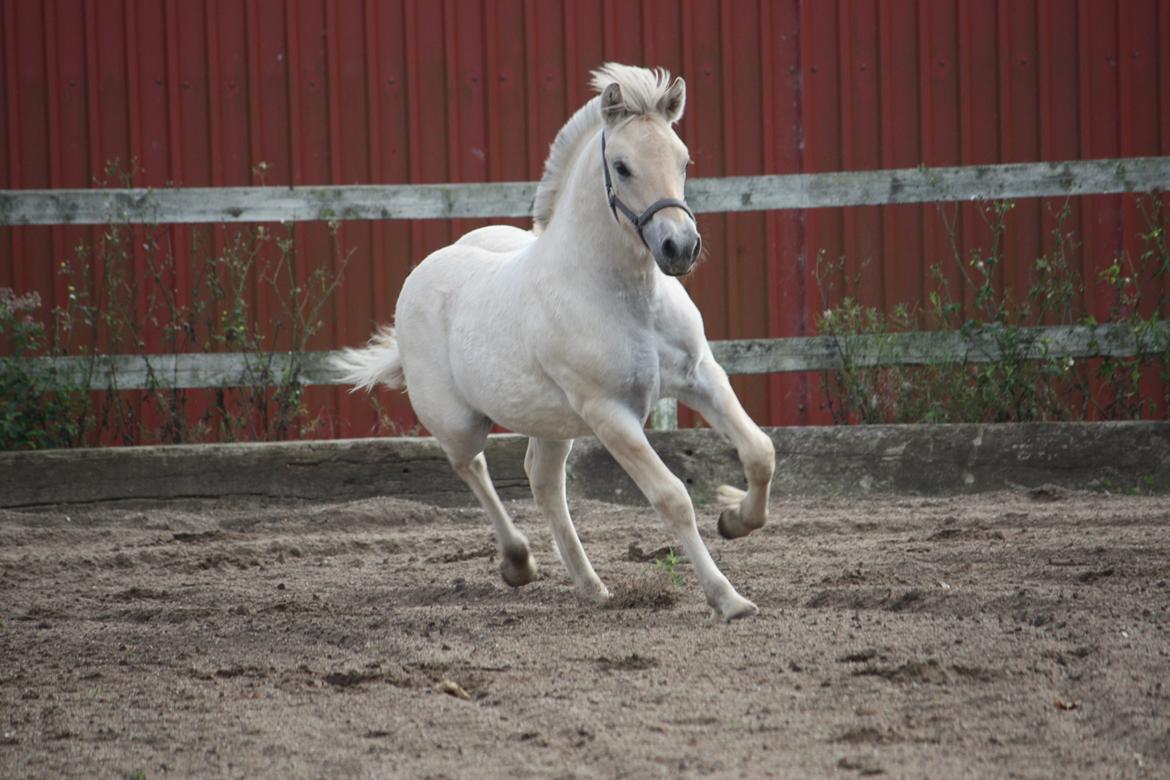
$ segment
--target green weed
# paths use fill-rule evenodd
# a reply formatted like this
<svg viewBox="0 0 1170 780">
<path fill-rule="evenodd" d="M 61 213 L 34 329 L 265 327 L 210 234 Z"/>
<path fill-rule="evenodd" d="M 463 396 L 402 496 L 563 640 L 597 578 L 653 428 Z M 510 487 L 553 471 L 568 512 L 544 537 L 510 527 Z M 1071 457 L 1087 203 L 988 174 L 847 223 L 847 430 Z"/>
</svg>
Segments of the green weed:
<svg viewBox="0 0 1170 780">
<path fill-rule="evenodd" d="M 682 573 L 679 567 L 686 559 L 677 555 L 673 548 L 669 548 L 665 556 L 657 559 L 655 562 L 656 569 L 668 575 L 675 586 L 682 587 L 685 581 Z"/>
</svg>

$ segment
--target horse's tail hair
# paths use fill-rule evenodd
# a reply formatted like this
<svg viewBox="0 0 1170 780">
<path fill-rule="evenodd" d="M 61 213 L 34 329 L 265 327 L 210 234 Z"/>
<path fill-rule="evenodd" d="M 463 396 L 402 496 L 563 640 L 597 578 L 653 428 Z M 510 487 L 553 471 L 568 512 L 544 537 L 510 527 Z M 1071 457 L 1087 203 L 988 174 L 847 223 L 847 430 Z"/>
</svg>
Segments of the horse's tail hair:
<svg viewBox="0 0 1170 780">
<path fill-rule="evenodd" d="M 361 389 L 371 392 L 378 383 L 397 390 L 403 390 L 407 387 L 398 344 L 393 326 L 386 326 L 379 329 L 371 338 L 366 347 L 361 349 L 346 348 L 332 362 L 334 368 L 343 374 L 342 378 L 345 382 L 356 386 L 351 392 Z"/>
</svg>

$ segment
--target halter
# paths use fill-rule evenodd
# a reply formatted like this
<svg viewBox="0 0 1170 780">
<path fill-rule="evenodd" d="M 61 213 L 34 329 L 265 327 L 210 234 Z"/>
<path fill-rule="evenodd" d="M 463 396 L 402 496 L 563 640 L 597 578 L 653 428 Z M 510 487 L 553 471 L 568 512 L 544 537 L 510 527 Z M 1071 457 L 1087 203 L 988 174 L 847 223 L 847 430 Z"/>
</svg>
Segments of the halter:
<svg viewBox="0 0 1170 780">
<path fill-rule="evenodd" d="M 604 180 L 608 203 L 614 215 L 615 221 L 619 221 L 616 213 L 620 209 L 636 230 L 637 234 L 649 251 L 650 247 L 643 234 L 643 229 L 655 215 L 660 210 L 671 207 L 676 207 L 685 211 L 691 219 L 695 219 L 693 212 L 683 200 L 672 198 L 663 198 L 656 201 L 649 206 L 639 215 L 626 205 L 616 194 L 611 178 L 608 161 L 606 155 L 606 142 L 604 129 L 601 135 L 601 151 L 603 163 Z"/>
</svg>

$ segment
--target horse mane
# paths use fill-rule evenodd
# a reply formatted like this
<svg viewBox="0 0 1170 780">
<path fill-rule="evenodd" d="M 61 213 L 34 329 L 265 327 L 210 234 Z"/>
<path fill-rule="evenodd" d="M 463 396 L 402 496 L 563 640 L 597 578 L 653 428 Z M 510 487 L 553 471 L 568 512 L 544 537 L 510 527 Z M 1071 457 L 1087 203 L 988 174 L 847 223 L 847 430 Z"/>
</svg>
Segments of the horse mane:
<svg viewBox="0 0 1170 780">
<path fill-rule="evenodd" d="M 534 199 L 534 232 L 539 235 L 551 221 L 562 184 L 576 157 L 581 141 L 601 126 L 603 120 L 599 95 L 594 97 L 574 113 L 557 134 L 551 146 Z M 661 102 L 671 86 L 671 74 L 663 68 L 649 69 L 613 63 L 606 63 L 591 73 L 591 85 L 599 94 L 610 84 L 616 82 L 621 88 L 625 112 L 634 115 L 659 113 Z"/>
</svg>

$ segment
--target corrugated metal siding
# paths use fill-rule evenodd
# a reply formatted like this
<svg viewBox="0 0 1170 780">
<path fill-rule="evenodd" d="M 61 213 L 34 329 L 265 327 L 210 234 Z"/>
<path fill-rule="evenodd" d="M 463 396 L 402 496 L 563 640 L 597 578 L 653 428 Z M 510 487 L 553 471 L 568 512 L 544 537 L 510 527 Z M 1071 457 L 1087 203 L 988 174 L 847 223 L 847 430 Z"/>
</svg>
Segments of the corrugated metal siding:
<svg viewBox="0 0 1170 780">
<path fill-rule="evenodd" d="M 548 145 L 568 114 L 588 98 L 588 70 L 605 60 L 662 65 L 689 80 L 688 111 L 681 128 L 701 176 L 849 170 L 1170 153 L 1170 0 L 783 0 L 776 2 L 689 0 L 541 2 L 534 0 L 367 0 L 335 3 L 323 0 L 2 0 L 3 79 L 0 83 L 0 187 L 9 188 L 88 186 L 116 159 L 138 185 L 322 184 L 521 180 L 538 178 Z M 714 338 L 808 335 L 823 304 L 813 273 L 818 254 L 845 260 L 844 277 L 860 279 L 860 300 L 876 307 L 923 300 L 931 265 L 951 253 L 950 242 L 932 205 L 701 216 L 709 259 L 688 283 Z M 354 250 L 343 295 L 330 309 L 315 348 L 357 343 L 391 315 L 396 293 L 412 263 L 482 221 L 345 223 L 336 241 L 322 224 L 296 225 L 306 279 L 313 263 L 337 263 L 337 244 Z M 1141 218 L 1132 199 L 1104 195 L 1074 203 L 1074 221 L 1084 241 L 1078 255 L 1092 312 L 1106 315 L 1113 295 L 1096 277 L 1121 249 L 1137 252 L 1133 233 Z M 40 291 L 50 306 L 67 294 L 54 262 L 99 232 L 86 227 L 3 229 L 0 238 L 0 285 Z M 795 424 L 826 421 L 815 375 L 735 379 L 748 408 L 760 422 Z M 1013 230 L 1003 281 L 1018 288 L 1027 283 L 1025 263 L 1051 246 L 1051 203 L 1023 201 L 1010 216 Z M 308 401 L 323 414 L 325 435 L 362 435 L 376 423 L 368 404 L 337 389 L 314 388 Z M 224 244 L 224 228 L 172 227 L 168 233 L 180 260 L 175 283 L 181 301 L 191 291 L 193 241 Z M 988 232 L 974 205 L 958 209 L 958 239 L 962 250 L 985 244 Z M 277 305 L 257 289 L 253 303 L 263 322 L 278 317 Z M 382 398 L 407 426 L 412 420 L 401 398 Z M 963 279 L 950 267 L 947 278 L 961 291 Z"/>
</svg>

